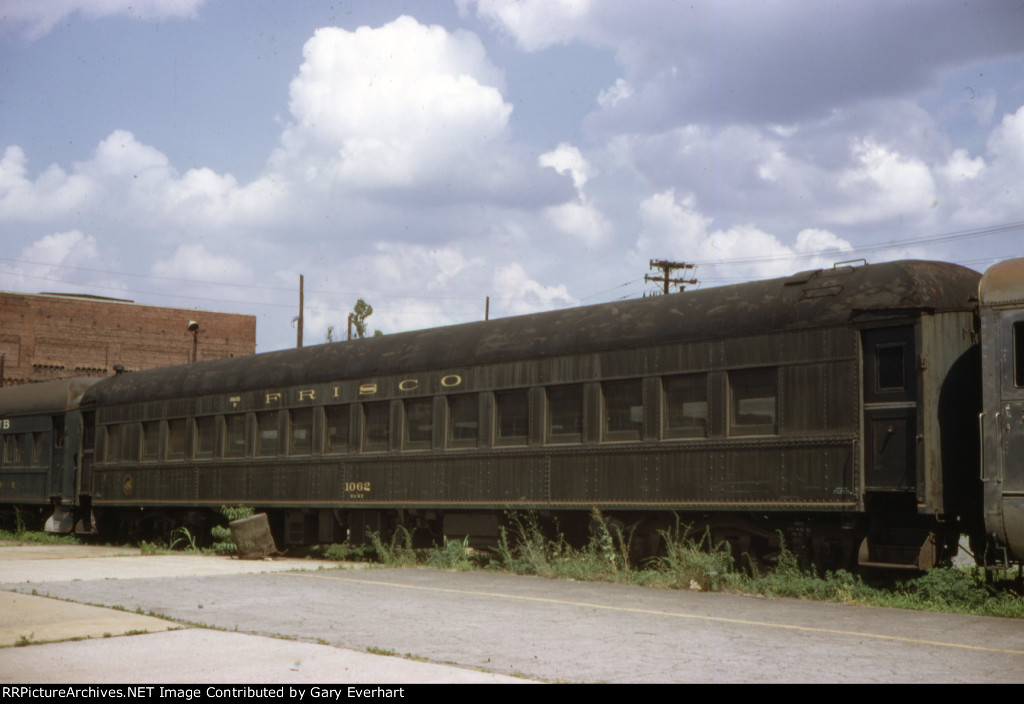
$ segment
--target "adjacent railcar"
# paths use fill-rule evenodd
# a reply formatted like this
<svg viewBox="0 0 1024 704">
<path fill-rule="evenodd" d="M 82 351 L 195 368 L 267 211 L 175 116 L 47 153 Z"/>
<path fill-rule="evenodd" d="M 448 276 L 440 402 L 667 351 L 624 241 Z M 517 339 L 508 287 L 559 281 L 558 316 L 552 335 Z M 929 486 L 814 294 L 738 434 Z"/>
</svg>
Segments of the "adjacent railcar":
<svg viewBox="0 0 1024 704">
<path fill-rule="evenodd" d="M 0 514 L 0 520 L 8 529 L 23 524 L 41 523 L 42 518 L 48 517 L 47 529 L 57 532 L 70 532 L 72 515 L 70 508 L 78 491 L 76 470 L 82 430 L 81 417 L 75 410 L 84 392 L 97 379 L 75 378 L 46 383 L 0 389 Z"/>
<path fill-rule="evenodd" d="M 986 272 L 979 287 L 979 309 L 983 346 L 984 411 L 979 418 L 983 447 L 980 476 L 983 487 L 984 524 L 988 540 L 985 546 L 989 551 L 987 561 L 1002 563 L 1024 560 L 1024 259 L 1014 259 L 994 265 Z"/>
<path fill-rule="evenodd" d="M 770 555 L 779 529 L 823 564 L 896 564 L 930 566 L 950 555 L 961 530 L 977 532 L 981 513 L 976 441 L 979 377 L 976 320 L 977 272 L 936 262 L 899 262 L 805 272 L 788 278 L 441 328 L 125 375 L 99 381 L 80 402 L 89 440 L 82 446 L 78 506 L 92 508 L 100 521 L 179 520 L 187 512 L 229 504 L 255 505 L 281 515 L 281 538 L 290 543 L 362 538 L 367 529 L 417 528 L 420 535 L 494 539 L 507 509 L 555 513 L 568 531 L 584 531 L 592 509 L 633 531 L 637 541 L 653 543 L 674 513 L 732 543 L 737 550 Z"/>
</svg>

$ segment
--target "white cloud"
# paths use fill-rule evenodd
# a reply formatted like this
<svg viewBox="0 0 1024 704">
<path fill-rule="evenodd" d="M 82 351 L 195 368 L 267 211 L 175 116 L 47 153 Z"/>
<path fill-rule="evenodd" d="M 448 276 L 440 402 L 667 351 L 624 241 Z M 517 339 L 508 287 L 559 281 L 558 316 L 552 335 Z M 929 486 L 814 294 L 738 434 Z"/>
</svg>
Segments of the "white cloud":
<svg viewBox="0 0 1024 704">
<path fill-rule="evenodd" d="M 597 247 L 604 244 L 608 241 L 612 228 L 605 216 L 594 206 L 585 202 L 571 202 L 545 208 L 544 213 L 547 220 L 551 225 L 561 232 L 568 235 L 590 247 Z"/>
<path fill-rule="evenodd" d="M 282 217 L 287 195 L 282 181 L 270 174 L 241 187 L 230 174 L 219 175 L 207 168 L 193 169 L 181 175 L 172 167 L 166 155 L 154 147 L 138 142 L 131 132 L 118 129 L 99 143 L 90 160 L 75 164 L 71 174 L 52 164 L 33 182 L 28 177 L 27 160 L 19 146 L 7 147 L 0 162 L 0 220 L 55 223 L 68 219 L 79 221 L 83 218 L 125 220 L 152 225 L 154 216 L 161 217 L 161 226 L 196 227 L 206 230 L 215 230 L 242 224 L 265 224 Z"/>
<path fill-rule="evenodd" d="M 709 282 L 714 282 L 717 277 L 725 276 L 731 281 L 784 275 L 798 268 L 805 269 L 831 265 L 834 261 L 834 254 L 849 250 L 851 244 L 826 230 L 808 228 L 799 232 L 793 245 L 786 245 L 775 236 L 751 224 L 743 224 L 721 229 L 711 229 L 712 219 L 700 212 L 694 194 L 685 194 L 680 198 L 672 189 L 649 196 L 640 206 L 641 231 L 632 258 L 637 263 L 652 258 L 665 258 L 692 263 L 703 263 L 702 272 Z M 727 263 L 727 267 L 716 267 L 716 262 Z"/>
<path fill-rule="evenodd" d="M 467 12 L 474 4 L 478 14 L 513 37 L 519 46 L 526 51 L 536 51 L 555 44 L 565 44 L 577 37 L 581 21 L 585 20 L 593 3 L 589 0 L 455 0 L 462 11 Z"/>
<path fill-rule="evenodd" d="M 76 287 L 68 278 L 76 273 L 66 267 L 73 265 L 78 267 L 95 262 L 98 256 L 98 250 L 96 240 L 77 229 L 49 234 L 27 245 L 20 250 L 17 262 L 4 265 L 4 271 L 0 273 L 0 287 L 11 289 L 26 288 L 30 290 L 52 290 L 54 283 Z"/>
<path fill-rule="evenodd" d="M 153 276 L 201 281 L 234 282 L 249 281 L 252 276 L 250 268 L 242 259 L 230 256 L 213 254 L 202 243 L 192 243 L 178 246 L 169 258 L 155 262 L 151 269 Z"/>
<path fill-rule="evenodd" d="M 28 177 L 27 160 L 23 151 L 15 145 L 6 149 L 0 163 L 0 221 L 51 222 L 63 215 L 76 212 L 87 206 L 95 194 L 97 185 L 94 180 L 80 174 L 68 174 L 58 166 L 52 164 L 33 182 Z"/>
<path fill-rule="evenodd" d="M 512 107 L 503 100 L 500 90 L 502 75 L 489 61 L 478 37 L 462 30 L 450 32 L 439 26 L 426 26 L 409 17 L 401 17 L 379 28 L 361 27 L 352 32 L 339 28 L 320 28 L 304 47 L 304 62 L 290 89 L 290 108 L 294 121 L 282 136 L 282 148 L 273 156 L 272 163 L 286 164 L 304 180 L 322 190 L 422 185 L 426 182 L 472 180 L 482 172 L 495 168 L 495 148 L 500 154 Z"/>
<path fill-rule="evenodd" d="M 566 143 L 560 143 L 556 149 L 541 155 L 538 160 L 541 166 L 551 168 L 560 174 L 570 174 L 577 193 L 576 200 L 545 208 L 544 214 L 549 224 L 561 232 L 592 247 L 602 245 L 608 240 L 612 229 L 610 223 L 595 205 L 588 200 L 584 188 L 588 180 L 597 173 L 576 147 Z"/>
<path fill-rule="evenodd" d="M 948 183 L 955 184 L 977 178 L 985 168 L 986 164 L 982 157 L 970 158 L 964 149 L 956 149 L 951 155 L 946 164 L 939 166 L 937 170 Z"/>
<path fill-rule="evenodd" d="M 1024 164 L 1024 105 L 1015 112 L 1016 113 L 1004 115 L 1000 125 L 996 127 L 988 141 L 988 149 L 994 158 L 1017 164 Z"/>
<path fill-rule="evenodd" d="M 570 295 L 567 288 L 564 284 L 545 286 L 530 278 L 519 263 L 511 263 L 497 268 L 494 277 L 494 287 L 499 293 L 496 297 L 501 315 L 519 315 L 577 305 L 578 301 Z"/>
<path fill-rule="evenodd" d="M 852 148 L 858 164 L 854 167 L 846 170 L 838 176 L 838 190 L 845 195 L 851 204 L 840 208 L 832 215 L 838 222 L 867 222 L 924 212 L 937 200 L 937 188 L 928 166 L 919 159 L 904 154 L 866 138 Z"/>
<path fill-rule="evenodd" d="M 553 168 L 560 174 L 570 173 L 577 192 L 582 196 L 584 187 L 588 179 L 596 174 L 596 170 L 585 160 L 578 148 L 566 143 L 560 143 L 555 150 L 543 154 L 538 158 L 541 166 Z"/>
<path fill-rule="evenodd" d="M 631 84 L 624 79 L 618 78 L 613 86 L 603 90 L 598 94 L 597 101 L 600 106 L 607 109 L 613 108 L 621 102 L 628 100 L 634 94 L 634 90 Z"/>
<path fill-rule="evenodd" d="M 678 199 L 673 188 L 648 197 L 639 206 L 641 229 L 637 244 L 640 259 L 671 257 L 695 258 L 697 250 L 707 238 L 709 227 L 713 220 L 697 211 L 695 195 L 688 193 Z"/>
<path fill-rule="evenodd" d="M 554 45 L 580 42 L 613 52 L 623 74 L 598 96 L 601 109 L 592 124 L 611 131 L 660 131 L 682 121 L 751 123 L 769 121 L 782 123 L 826 116 L 835 108 L 932 88 L 949 67 L 1000 56 L 1020 55 L 1020 12 L 1012 3 L 964 3 L 957 0 L 933 0 L 925 13 L 915 3 L 671 2 L 626 3 L 619 0 L 582 0 L 578 2 L 554 2 L 550 0 L 459 0 L 460 7 L 477 15 L 510 37 L 525 51 L 539 51 Z M 986 109 L 987 96 L 974 107 L 982 118 Z"/>
<path fill-rule="evenodd" d="M 4 0 L 0 22 L 28 25 L 27 35 L 31 39 L 40 38 L 52 30 L 54 26 L 76 13 L 91 20 L 118 15 L 141 20 L 154 21 L 172 18 L 195 19 L 200 8 L 207 0 Z"/>
</svg>

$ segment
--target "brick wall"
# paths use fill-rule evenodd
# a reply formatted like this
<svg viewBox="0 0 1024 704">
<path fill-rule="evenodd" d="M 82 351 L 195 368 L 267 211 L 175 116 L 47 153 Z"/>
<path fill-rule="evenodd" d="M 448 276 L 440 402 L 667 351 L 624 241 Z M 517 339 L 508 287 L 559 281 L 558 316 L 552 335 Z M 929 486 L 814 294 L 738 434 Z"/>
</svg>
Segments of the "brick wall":
<svg viewBox="0 0 1024 704">
<path fill-rule="evenodd" d="M 138 305 L 130 302 L 99 298 L 52 295 L 34 295 L 0 292 L 0 354 L 4 355 L 3 386 L 75 376 L 105 376 L 115 373 L 115 365 L 122 365 L 127 371 L 189 363 L 193 349 L 193 333 L 187 329 L 191 320 L 199 323 L 197 354 L 198 361 L 251 354 L 255 351 L 255 316 Z"/>
</svg>

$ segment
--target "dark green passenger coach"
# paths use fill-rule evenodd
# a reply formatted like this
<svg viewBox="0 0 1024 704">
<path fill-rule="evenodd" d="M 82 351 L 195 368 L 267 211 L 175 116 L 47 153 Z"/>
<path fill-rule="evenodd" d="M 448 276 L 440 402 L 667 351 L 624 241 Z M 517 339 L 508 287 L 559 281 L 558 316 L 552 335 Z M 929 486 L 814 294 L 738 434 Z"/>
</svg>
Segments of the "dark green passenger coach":
<svg viewBox="0 0 1024 704">
<path fill-rule="evenodd" d="M 594 513 L 632 532 L 639 551 L 656 551 L 658 532 L 679 518 L 742 551 L 770 559 L 781 533 L 823 565 L 880 564 L 930 567 L 951 555 L 962 531 L 984 540 L 977 435 L 981 403 L 976 272 L 949 263 L 908 261 L 810 271 L 779 279 L 446 327 L 103 378 L 85 391 L 77 408 L 84 423 L 74 491 L 48 489 L 46 500 L 74 511 L 80 527 L 133 531 L 148 523 L 192 522 L 223 505 L 245 505 L 267 510 L 283 544 L 363 540 L 367 530 L 414 529 L 422 539 L 469 536 L 475 544 L 493 543 L 509 511 L 537 511 L 542 518 L 555 517 L 568 534 L 583 540 Z"/>
</svg>

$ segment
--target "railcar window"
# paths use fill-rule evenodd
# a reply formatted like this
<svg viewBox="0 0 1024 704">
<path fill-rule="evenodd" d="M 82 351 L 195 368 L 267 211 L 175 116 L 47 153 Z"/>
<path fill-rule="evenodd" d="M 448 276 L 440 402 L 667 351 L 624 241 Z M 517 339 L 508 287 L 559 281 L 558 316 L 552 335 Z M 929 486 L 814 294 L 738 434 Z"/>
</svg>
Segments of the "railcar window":
<svg viewBox="0 0 1024 704">
<path fill-rule="evenodd" d="M 1017 388 L 1024 387 L 1024 322 L 1017 322 L 1013 324 L 1014 364 L 1014 383 Z"/>
<path fill-rule="evenodd" d="M 731 399 L 730 432 L 736 435 L 776 434 L 777 404 L 777 371 L 773 368 L 729 372 Z"/>
<path fill-rule="evenodd" d="M 82 447 L 83 453 L 94 453 L 96 448 L 97 436 L 99 429 L 94 426 L 94 413 L 88 413 L 83 415 L 85 429 L 82 435 Z"/>
<path fill-rule="evenodd" d="M 364 419 L 363 430 L 363 451 L 380 451 L 388 449 L 390 434 L 390 404 L 385 402 L 363 404 Z"/>
<path fill-rule="evenodd" d="M 225 417 L 225 440 L 224 453 L 226 457 L 242 457 L 246 456 L 246 428 L 247 426 L 245 414 L 230 414 Z"/>
<path fill-rule="evenodd" d="M 477 394 L 448 397 L 449 422 L 448 429 L 448 446 L 453 447 L 475 447 L 478 443 L 479 419 L 479 400 Z"/>
<path fill-rule="evenodd" d="M 302 408 L 300 409 L 290 409 L 289 414 L 289 455 L 312 454 L 313 444 L 313 408 Z"/>
<path fill-rule="evenodd" d="M 39 432 L 35 432 L 31 434 L 31 465 L 39 466 L 43 464 L 43 433 Z"/>
<path fill-rule="evenodd" d="M 641 379 L 624 381 L 606 382 L 602 385 L 605 421 L 604 428 L 604 440 L 639 440 L 641 436 L 643 404 L 643 389 Z"/>
<path fill-rule="evenodd" d="M 257 432 L 257 437 L 256 454 L 259 456 L 272 456 L 278 454 L 279 444 L 279 427 L 278 425 L 279 415 L 277 411 L 269 411 L 256 414 Z"/>
<path fill-rule="evenodd" d="M 142 429 L 143 437 L 142 444 L 143 460 L 157 460 L 160 456 L 160 421 L 147 421 L 142 424 Z"/>
<path fill-rule="evenodd" d="M 107 425 L 105 453 L 105 458 L 106 462 L 117 462 L 121 460 L 122 437 L 122 425 Z"/>
<path fill-rule="evenodd" d="M 526 444 L 528 437 L 529 403 L 527 390 L 520 390 L 495 393 L 496 424 L 496 443 L 502 445 L 513 445 Z"/>
<path fill-rule="evenodd" d="M 892 344 L 880 344 L 876 346 L 876 391 L 894 391 L 904 389 L 906 385 L 904 345 L 897 343 Z"/>
<path fill-rule="evenodd" d="M 187 419 L 182 418 L 168 419 L 167 434 L 167 455 L 168 459 L 183 459 L 186 455 L 188 422 L 187 424 Z"/>
<path fill-rule="evenodd" d="M 582 438 L 583 416 L 583 395 L 581 386 L 573 386 L 553 387 L 547 389 L 548 409 L 548 442 L 571 442 L 578 441 Z"/>
<path fill-rule="evenodd" d="M 122 459 L 126 461 L 138 461 L 140 456 L 141 434 L 141 425 L 137 423 L 123 425 L 122 436 L 123 440 Z"/>
<path fill-rule="evenodd" d="M 4 436 L 4 450 L 3 455 L 4 463 L 14 465 L 21 464 L 21 450 L 20 435 L 11 434 Z"/>
<path fill-rule="evenodd" d="M 663 428 L 665 437 L 703 437 L 707 436 L 708 418 L 707 387 L 707 376 L 703 374 L 664 378 L 663 382 L 664 398 Z"/>
<path fill-rule="evenodd" d="M 326 406 L 325 411 L 325 451 L 330 452 L 346 452 L 349 444 L 349 406 Z"/>
<path fill-rule="evenodd" d="M 405 414 L 405 426 L 404 447 L 411 449 L 428 449 L 431 444 L 433 432 L 433 398 L 422 398 L 420 399 L 407 399 L 403 402 Z"/>
<path fill-rule="evenodd" d="M 202 416 L 195 419 L 196 437 L 196 456 L 202 458 L 211 458 L 216 454 L 217 446 L 217 442 L 218 416 Z"/>
</svg>

